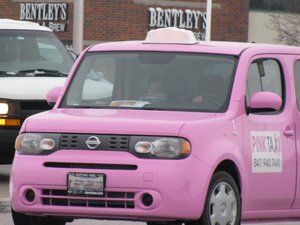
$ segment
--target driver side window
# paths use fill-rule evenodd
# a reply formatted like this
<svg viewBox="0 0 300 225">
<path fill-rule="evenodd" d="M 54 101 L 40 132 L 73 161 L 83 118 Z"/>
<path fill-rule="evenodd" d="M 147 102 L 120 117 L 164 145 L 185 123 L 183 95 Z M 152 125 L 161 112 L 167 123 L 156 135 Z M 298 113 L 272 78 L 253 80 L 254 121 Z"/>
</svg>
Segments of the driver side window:
<svg viewBox="0 0 300 225">
<path fill-rule="evenodd" d="M 247 77 L 246 98 L 246 106 L 249 107 L 249 103 L 252 96 L 257 92 L 266 91 L 275 93 L 280 96 L 283 101 L 283 85 L 281 68 L 279 63 L 276 59 L 272 59 L 262 58 L 264 59 L 259 59 L 252 62 L 249 68 Z"/>
</svg>

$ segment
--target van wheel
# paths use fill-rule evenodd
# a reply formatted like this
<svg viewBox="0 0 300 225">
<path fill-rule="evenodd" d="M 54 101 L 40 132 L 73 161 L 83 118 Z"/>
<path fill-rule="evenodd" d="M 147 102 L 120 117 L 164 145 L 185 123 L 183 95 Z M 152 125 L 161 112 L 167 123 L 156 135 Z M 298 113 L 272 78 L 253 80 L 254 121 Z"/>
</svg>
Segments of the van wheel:
<svg viewBox="0 0 300 225">
<path fill-rule="evenodd" d="M 14 225 L 65 225 L 66 223 L 66 222 L 57 218 L 51 217 L 46 217 L 30 216 L 25 214 L 19 213 L 11 209 Z"/>
<path fill-rule="evenodd" d="M 241 217 L 241 204 L 240 193 L 235 181 L 229 173 L 221 171 L 214 173 L 211 181 L 205 203 L 204 210 L 202 216 L 199 220 L 195 221 L 191 221 L 184 223 L 187 225 L 240 225 Z"/>
</svg>

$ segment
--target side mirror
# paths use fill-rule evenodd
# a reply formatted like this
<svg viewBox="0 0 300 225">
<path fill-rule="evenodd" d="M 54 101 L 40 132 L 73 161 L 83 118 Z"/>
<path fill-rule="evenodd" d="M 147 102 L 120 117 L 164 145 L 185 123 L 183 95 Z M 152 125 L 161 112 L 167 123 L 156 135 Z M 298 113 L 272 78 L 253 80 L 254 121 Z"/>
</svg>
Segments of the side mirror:
<svg viewBox="0 0 300 225">
<path fill-rule="evenodd" d="M 55 87 L 51 89 L 50 90 L 47 94 L 47 101 L 50 106 L 54 106 L 62 90 L 62 87 Z"/>
<path fill-rule="evenodd" d="M 80 55 L 76 53 L 73 49 L 69 48 L 67 48 L 67 49 L 69 53 L 72 57 L 75 61 L 78 57 Z"/>
<path fill-rule="evenodd" d="M 280 110 L 280 109 L 282 105 L 282 100 L 280 96 L 275 93 L 266 91 L 264 92 L 258 92 L 253 95 L 250 100 L 250 112 L 269 112 L 276 111 Z"/>
</svg>

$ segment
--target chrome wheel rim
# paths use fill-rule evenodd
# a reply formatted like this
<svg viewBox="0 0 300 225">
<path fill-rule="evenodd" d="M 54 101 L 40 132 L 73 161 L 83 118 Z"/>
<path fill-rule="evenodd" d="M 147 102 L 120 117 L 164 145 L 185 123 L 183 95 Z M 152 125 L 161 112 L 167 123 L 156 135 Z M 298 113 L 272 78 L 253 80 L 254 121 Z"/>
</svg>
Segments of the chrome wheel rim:
<svg viewBox="0 0 300 225">
<path fill-rule="evenodd" d="M 210 224 L 213 225 L 234 225 L 236 220 L 237 214 L 237 200 L 236 195 L 231 185 L 226 182 L 219 182 L 213 190 L 210 197 L 209 206 L 209 212 Z"/>
</svg>

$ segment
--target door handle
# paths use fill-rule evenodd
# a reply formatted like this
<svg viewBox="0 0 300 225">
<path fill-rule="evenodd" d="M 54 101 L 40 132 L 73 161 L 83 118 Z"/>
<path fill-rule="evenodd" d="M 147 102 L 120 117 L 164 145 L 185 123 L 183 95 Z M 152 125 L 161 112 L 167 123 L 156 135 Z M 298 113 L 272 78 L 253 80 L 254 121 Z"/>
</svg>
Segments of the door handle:
<svg viewBox="0 0 300 225">
<path fill-rule="evenodd" d="M 287 129 L 283 131 L 283 134 L 288 137 L 291 136 L 295 135 L 294 134 L 294 131 L 288 128 Z"/>
</svg>

